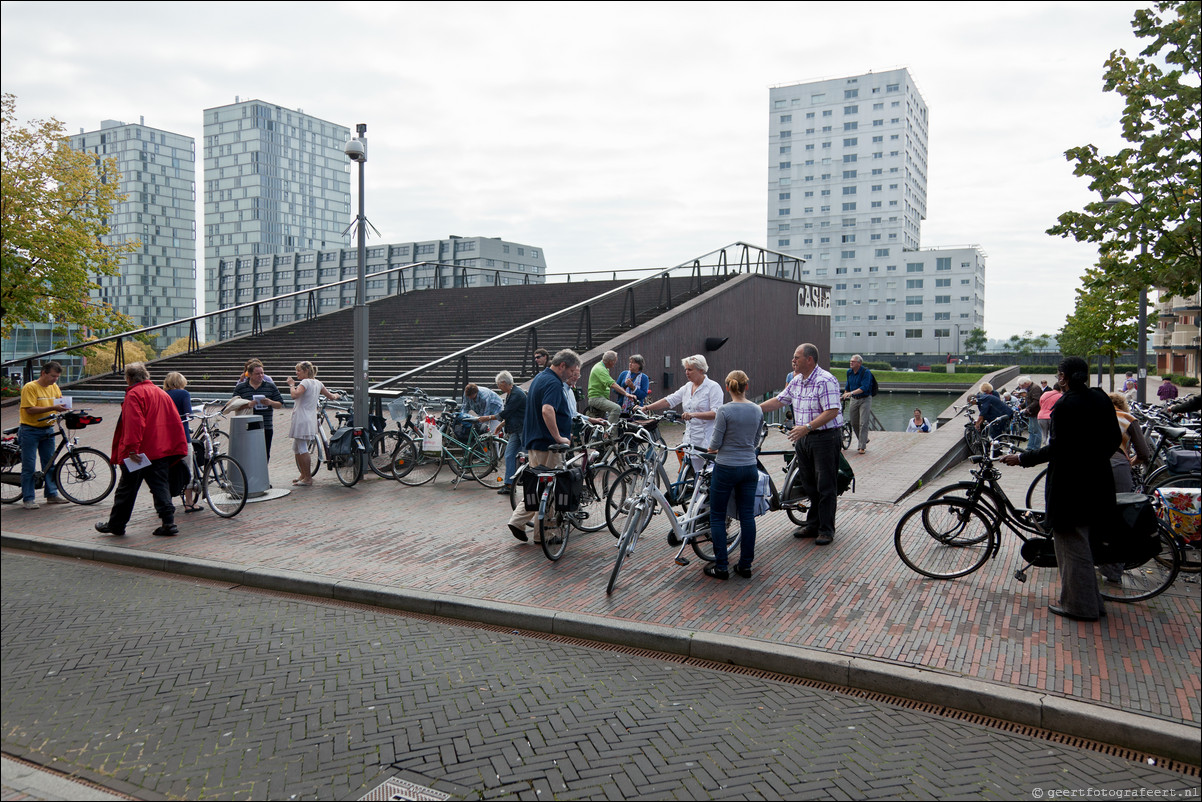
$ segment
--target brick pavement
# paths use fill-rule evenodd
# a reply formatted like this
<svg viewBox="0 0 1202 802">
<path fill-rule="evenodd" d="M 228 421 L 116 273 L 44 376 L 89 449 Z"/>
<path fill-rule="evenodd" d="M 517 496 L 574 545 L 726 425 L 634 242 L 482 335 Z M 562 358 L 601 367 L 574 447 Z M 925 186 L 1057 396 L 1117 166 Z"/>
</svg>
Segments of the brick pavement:
<svg viewBox="0 0 1202 802">
<path fill-rule="evenodd" d="M 854 682 L 858 665 L 884 676 L 896 670 L 898 687 L 923 685 L 955 694 L 967 686 L 985 689 L 989 714 L 1006 716 L 996 706 L 1009 690 L 1038 699 L 1045 712 L 1079 702 L 1179 723 L 1196 734 L 1202 721 L 1199 593 L 1196 581 L 1179 580 L 1167 593 L 1146 603 L 1110 606 L 1110 616 L 1098 625 L 1064 621 L 1045 612 L 1058 587 L 1054 570 L 1035 570 L 1025 585 L 1011 578 L 1020 563 L 1012 540 L 1005 540 L 999 556 L 971 577 L 950 581 L 925 580 L 903 567 L 892 547 L 892 530 L 905 505 L 895 506 L 879 488 L 922 474 L 926 457 L 912 450 L 932 444 L 900 433 L 875 433 L 868 455 L 849 457 L 858 473 L 857 494 L 841 499 L 837 541 L 827 549 L 789 537 L 792 526 L 780 512 L 761 518 L 755 579 L 716 583 L 701 576 L 699 560 L 686 569 L 673 565 L 670 547 L 654 534 L 644 538 L 637 553 L 627 560 L 614 595 L 604 594 L 616 545 L 609 533 L 576 534 L 561 561 L 551 564 L 536 547 L 519 543 L 503 531 L 508 502 L 477 484 L 451 490 L 446 472 L 433 484 L 413 489 L 370 477 L 353 489 L 343 488 L 324 470 L 314 486 L 275 501 L 249 505 L 239 517 L 225 522 L 207 512 L 179 516 L 182 535 L 168 540 L 149 535 L 156 524 L 148 495 L 143 493 L 125 539 L 97 537 L 90 524 L 105 514 L 109 500 L 94 509 L 67 506 L 34 512 L 4 509 L 5 544 L 39 548 L 102 549 L 106 560 L 191 562 L 191 572 L 234 567 L 253 581 L 329 594 L 339 582 L 349 594 L 392 595 L 454 615 L 519 622 L 549 620 L 555 625 L 595 626 L 599 637 L 614 637 L 603 624 L 625 627 L 622 637 L 685 648 L 732 639 L 762 653 L 799 648 L 820 666 L 825 658 L 843 682 Z M 281 437 L 271 469 L 276 485 L 286 485 L 295 472 Z M 105 424 L 83 433 L 87 443 L 106 443 L 116 410 L 108 409 Z"/>
<path fill-rule="evenodd" d="M 1114 794 L 1133 790 L 1163 796 L 1196 790 L 1196 778 L 1139 760 L 939 716 L 882 701 L 657 657 L 592 648 L 488 628 L 469 627 L 218 583 L 7 551 L 3 555 L 3 742 L 6 750 L 141 799 L 358 799 L 392 776 L 462 799 L 1022 798 L 1033 792 L 1088 788 Z"/>
</svg>

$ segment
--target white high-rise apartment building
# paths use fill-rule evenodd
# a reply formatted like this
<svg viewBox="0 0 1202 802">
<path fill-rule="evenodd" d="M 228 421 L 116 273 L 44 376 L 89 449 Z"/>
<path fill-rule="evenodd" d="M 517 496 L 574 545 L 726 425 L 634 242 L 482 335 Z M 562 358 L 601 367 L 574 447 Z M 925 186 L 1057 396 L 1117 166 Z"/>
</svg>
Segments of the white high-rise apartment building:
<svg viewBox="0 0 1202 802">
<path fill-rule="evenodd" d="M 928 109 L 906 68 L 884 72 L 775 87 L 770 90 L 768 210 L 767 239 L 769 247 L 804 258 L 803 277 L 832 286 L 832 355 L 958 352 L 968 331 L 984 325 L 983 309 L 985 254 L 978 246 L 921 249 L 921 222 L 926 218 Z"/>
<path fill-rule="evenodd" d="M 204 110 L 204 150 L 206 311 L 212 312 L 229 304 L 219 304 L 217 273 L 219 261 L 305 250 L 323 250 L 348 246 L 351 239 L 342 233 L 351 221 L 350 164 L 343 152 L 350 128 L 256 99 Z M 225 336 L 217 327 L 209 326 L 210 335 Z"/>
</svg>

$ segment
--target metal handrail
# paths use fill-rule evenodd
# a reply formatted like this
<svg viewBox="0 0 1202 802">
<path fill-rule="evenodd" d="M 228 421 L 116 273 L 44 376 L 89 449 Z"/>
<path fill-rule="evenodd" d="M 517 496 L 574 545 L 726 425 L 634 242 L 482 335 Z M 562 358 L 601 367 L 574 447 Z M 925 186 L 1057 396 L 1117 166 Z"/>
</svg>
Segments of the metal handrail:
<svg viewBox="0 0 1202 802">
<path fill-rule="evenodd" d="M 532 344 L 525 352 L 530 355 L 537 346 L 537 328 L 552 321 L 579 312 L 581 316 L 581 327 L 587 323 L 589 337 L 586 341 L 591 349 L 591 306 L 623 294 L 623 324 L 625 320 L 628 299 L 631 312 L 630 326 L 637 325 L 633 297 L 634 288 L 659 279 L 664 282 L 660 297 L 663 302 L 664 292 L 668 293 L 667 308 L 671 309 L 671 298 L 666 281 L 674 270 L 689 269 L 696 280 L 696 289 L 701 290 L 701 277 L 702 259 L 720 253 L 713 276 L 721 268 L 723 276 L 745 272 L 740 269 L 731 270 L 726 258 L 726 250 L 736 247 L 741 247 L 739 268 L 747 267 L 746 272 L 768 273 L 767 253 L 777 257 L 778 272 L 783 274 L 786 262 L 794 262 L 793 276 L 776 275 L 800 282 L 803 259 L 738 241 L 670 268 L 655 268 L 654 274 L 610 290 L 538 319 L 493 336 L 450 354 L 371 385 L 369 393 L 380 394 L 399 384 L 406 384 L 413 376 L 457 360 L 456 386 L 461 386 L 460 378 L 466 383 L 468 354 L 528 331 L 528 341 Z M 752 269 L 751 256 L 753 249 L 757 254 L 755 269 Z M 523 360 L 523 373 L 527 364 Z"/>
</svg>

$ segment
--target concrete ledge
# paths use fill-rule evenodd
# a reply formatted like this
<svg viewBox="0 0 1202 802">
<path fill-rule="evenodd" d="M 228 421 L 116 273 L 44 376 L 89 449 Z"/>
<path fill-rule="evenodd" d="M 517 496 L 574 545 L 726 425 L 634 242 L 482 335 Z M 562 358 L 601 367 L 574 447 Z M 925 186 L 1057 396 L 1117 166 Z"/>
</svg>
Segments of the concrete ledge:
<svg viewBox="0 0 1202 802">
<path fill-rule="evenodd" d="M 695 633 L 680 629 L 619 619 L 611 619 L 593 615 L 560 612 L 554 617 L 552 633 L 564 636 L 624 645 L 629 647 L 683 655 L 690 655 L 690 643 Z"/>
<path fill-rule="evenodd" d="M 245 585 L 245 570 L 241 567 L 219 561 L 176 555 L 164 560 L 166 566 L 163 570 L 203 579 L 235 585 Z"/>
<path fill-rule="evenodd" d="M 770 672 L 848 687 L 850 678 L 850 668 L 855 659 L 846 656 L 797 647 L 703 632 L 693 634 L 691 656 L 695 658 L 733 664 Z"/>
<path fill-rule="evenodd" d="M 499 602 L 444 595 L 440 597 L 435 613 L 440 616 L 488 624 L 549 633 L 553 632 L 555 615 L 554 611 Z"/>
<path fill-rule="evenodd" d="M 25 535 L 9 533 L 0 533 L 0 547 L 12 548 L 41 553 L 89 559 L 96 559 L 94 555 L 96 551 L 94 547 L 71 543 L 33 535 Z M 100 560 L 106 562 L 109 560 Z"/>
<path fill-rule="evenodd" d="M 332 598 L 334 582 L 328 578 L 297 571 L 256 567 L 246 569 L 243 573 L 243 584 L 253 587 L 284 592 L 301 594 L 324 598 Z"/>
<path fill-rule="evenodd" d="M 416 613 L 434 615 L 437 608 L 438 600 L 424 593 L 410 591 L 400 594 L 394 586 L 382 584 L 350 580 L 336 582 L 332 589 L 333 598 L 343 601 L 370 605 Z"/>
<path fill-rule="evenodd" d="M 1054 696 L 1044 696 L 1041 728 L 1161 756 L 1196 766 L 1202 749 L 1202 728 L 1152 718 L 1129 712 L 1105 708 L 1071 699 Z"/>
</svg>

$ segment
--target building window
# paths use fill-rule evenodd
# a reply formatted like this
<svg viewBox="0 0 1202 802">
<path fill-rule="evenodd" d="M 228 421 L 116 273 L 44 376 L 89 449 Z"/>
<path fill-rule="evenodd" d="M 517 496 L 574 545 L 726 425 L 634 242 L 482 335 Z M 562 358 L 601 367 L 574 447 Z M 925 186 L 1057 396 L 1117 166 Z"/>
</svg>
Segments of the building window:
<svg viewBox="0 0 1202 802">
<path fill-rule="evenodd" d="M 844 123 L 843 128 L 844 131 L 850 131 L 857 130 L 858 126 L 858 123 L 853 121 Z"/>
<path fill-rule="evenodd" d="M 920 306 L 923 305 L 923 296 L 919 295 L 906 295 L 906 305 L 916 305 Z"/>
<path fill-rule="evenodd" d="M 949 304 L 952 302 L 950 301 L 951 295 L 935 295 L 935 304 Z"/>
<path fill-rule="evenodd" d="M 923 289 L 923 279 L 908 279 L 906 282 L 906 289 Z"/>
<path fill-rule="evenodd" d="M 936 267 L 937 271 L 949 271 L 952 269 L 950 256 L 949 258 L 936 258 Z"/>
<path fill-rule="evenodd" d="M 790 239 L 778 239 L 778 247 L 790 247 Z"/>
<path fill-rule="evenodd" d="M 918 339 L 922 337 L 922 329 L 905 329 L 905 337 L 908 339 Z"/>
<path fill-rule="evenodd" d="M 778 210 L 778 216 L 789 216 L 791 212 L 790 208 L 782 208 Z"/>
<path fill-rule="evenodd" d="M 936 278 L 936 288 L 946 287 L 950 287 L 951 283 L 951 279 L 945 278 Z"/>
<path fill-rule="evenodd" d="M 855 259 L 855 250 L 845 250 L 841 252 L 841 259 Z"/>
<path fill-rule="evenodd" d="M 924 263 L 907 263 L 906 268 L 907 273 L 923 272 L 924 268 Z"/>
<path fill-rule="evenodd" d="M 875 257 L 888 257 L 890 249 L 886 248 L 879 248 L 875 250 Z M 873 235 L 874 238 L 879 238 L 880 235 Z"/>
<path fill-rule="evenodd" d="M 780 123 L 784 124 L 785 123 L 790 123 L 792 118 L 791 114 L 780 115 Z"/>
</svg>

